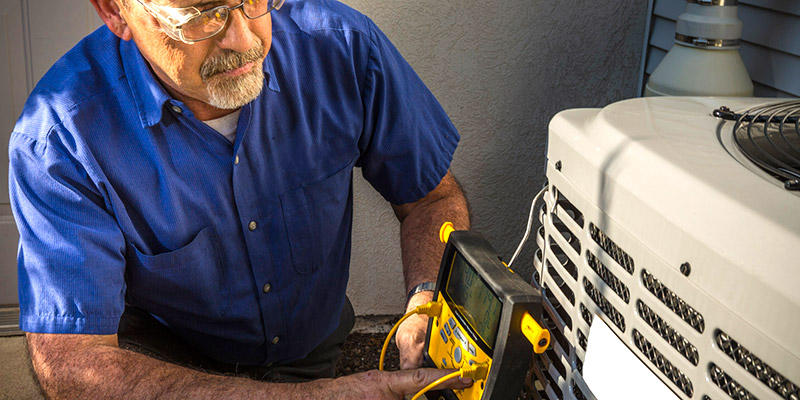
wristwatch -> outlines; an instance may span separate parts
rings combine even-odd
[[[423,291],[435,291],[436,282],[432,282],[424,282],[417,285],[413,288],[411,290],[408,294],[407,299],[407,304],[414,295]]]

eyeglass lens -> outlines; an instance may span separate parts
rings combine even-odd
[[[206,10],[196,17],[186,22],[182,27],[184,38],[191,40],[199,40],[207,38],[216,34],[224,28],[231,11],[227,6],[222,6]],[[278,0],[243,0],[242,9],[247,17],[252,19],[260,17],[271,11]]]

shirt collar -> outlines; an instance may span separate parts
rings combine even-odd
[[[155,77],[150,69],[148,64],[139,51],[133,40],[121,41],[120,51],[125,72],[139,117],[144,128],[150,127],[160,122],[165,103],[169,102],[182,108],[186,116],[192,116],[191,112],[183,103],[171,98],[160,83]],[[276,79],[272,79],[274,69],[270,51],[267,56],[263,66],[268,89],[279,93],[280,88]]]
[[[273,62],[273,56],[274,52],[270,51],[267,55],[263,64],[263,69],[267,83],[267,87],[271,90],[275,92],[280,92],[280,88],[277,79],[275,79]]]
[[[171,99],[159,82],[157,81],[146,62],[133,41],[121,41],[120,46],[120,51],[125,72],[126,77],[129,84],[135,105],[143,127],[147,128],[156,124],[161,120],[162,115],[163,105]]]

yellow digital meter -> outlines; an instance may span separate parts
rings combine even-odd
[[[478,234],[470,231],[453,231],[451,227],[442,239],[447,243],[438,277],[434,299],[443,305],[440,314],[429,319],[425,350],[426,366],[447,369],[463,369],[469,367],[484,366],[488,371],[484,379],[477,379],[471,387],[461,390],[432,391],[425,395],[431,400],[515,399],[520,394],[533,352],[542,353],[549,343],[549,332],[541,328],[536,321],[542,318],[542,294],[505,266],[489,243]]]

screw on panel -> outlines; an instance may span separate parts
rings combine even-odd
[[[689,263],[688,262],[684,262],[680,267],[680,270],[682,274],[688,277],[689,276],[691,271],[691,267]]]
[[[561,170],[562,164],[560,160],[556,162],[555,165],[556,170],[559,171]]]

